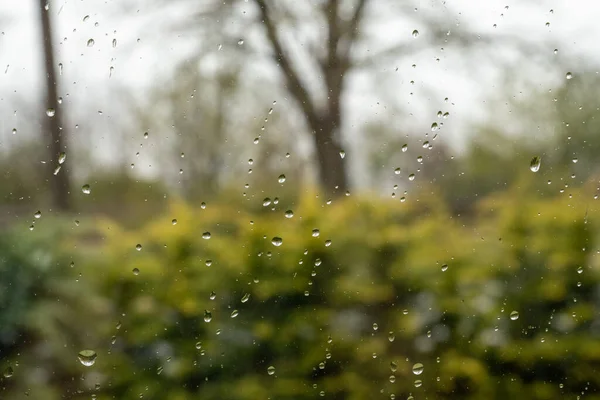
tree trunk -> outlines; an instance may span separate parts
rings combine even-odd
[[[339,125],[335,123],[333,116],[318,119],[318,126],[313,127],[314,133],[313,135],[317,159],[320,184],[328,198],[343,196],[349,189],[345,160],[340,153],[343,151],[336,136]]]
[[[41,24],[41,30],[44,54],[45,71],[46,75],[45,83],[46,89],[46,97],[45,104],[47,110],[52,109],[55,114],[51,117],[45,117],[42,129],[50,133],[48,173],[52,203],[54,208],[61,211],[66,211],[70,209],[70,203],[69,199],[70,189],[70,182],[67,168],[63,168],[54,176],[54,170],[58,165],[58,157],[61,152],[66,152],[65,138],[66,134],[62,122],[62,113],[58,106],[57,81],[52,40],[52,30],[49,12],[46,8],[47,0],[39,0],[39,8]]]

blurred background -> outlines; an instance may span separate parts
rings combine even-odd
[[[235,0],[172,0],[122,1],[30,0],[0,4],[0,399],[344,399],[600,399],[600,232],[599,220],[600,86],[598,45],[600,5],[589,1],[574,7],[555,1]]]

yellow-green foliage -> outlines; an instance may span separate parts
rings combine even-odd
[[[21,321],[9,320],[22,335],[4,342],[3,363],[15,366],[15,376],[2,382],[12,399],[24,398],[26,392],[38,399],[89,398],[93,392],[97,399],[296,399],[323,398],[356,400],[396,398],[479,399],[499,398],[550,399],[584,393],[586,398],[598,398],[600,379],[596,369],[600,362],[598,295],[599,284],[596,225],[600,209],[586,188],[547,199],[516,189],[480,201],[477,215],[466,219],[450,214],[436,198],[424,196],[404,202],[352,196],[328,205],[312,193],[303,196],[288,219],[282,206],[250,214],[222,198],[202,208],[177,202],[137,231],[126,230],[113,220],[83,221],[78,228],[71,225],[46,246],[57,269],[48,272],[22,310]],[[76,353],[86,347],[98,352],[98,362],[89,369],[77,363]],[[424,372],[417,376],[411,371],[414,363],[424,363]],[[281,247],[271,244],[274,236],[284,239]],[[513,310],[520,314],[516,321],[508,317]],[[273,376],[266,373],[269,366],[276,367]],[[42,235],[43,225],[30,235]],[[45,379],[33,379],[41,370]]]

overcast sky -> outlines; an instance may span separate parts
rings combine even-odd
[[[56,61],[63,64],[61,90],[65,103],[77,109],[78,120],[71,122],[110,126],[111,111],[120,90],[126,89],[139,96],[144,93],[144,89],[167,77],[192,48],[190,37],[178,37],[167,32],[166,25],[178,17],[178,11],[171,9],[158,13],[152,11],[152,1],[118,0],[50,0],[50,9],[55,27]],[[575,74],[586,63],[597,63],[600,59],[598,40],[600,36],[600,1],[524,1],[424,0],[416,3],[417,12],[445,8],[455,24],[468,24],[483,34],[512,33],[544,46],[549,55],[557,48],[559,57]],[[455,61],[457,57],[439,51],[437,63],[431,53],[410,60],[400,59],[381,66],[381,72],[398,70],[396,78],[391,75],[391,88],[397,91],[396,101],[411,112],[416,126],[429,126],[433,117],[430,111],[444,105],[442,99],[447,96],[450,100],[445,107],[452,113],[447,125],[449,138],[460,141],[471,121],[484,118],[485,98],[499,89],[492,73],[471,79]],[[25,99],[38,94],[42,75],[37,0],[0,0],[0,108],[5,113],[0,125],[2,144],[7,146],[9,132],[19,124],[19,116],[7,120],[5,114],[15,110],[14,93]],[[351,115],[350,126],[380,111],[381,101],[377,96],[361,95],[358,89],[356,96],[349,98],[349,107],[362,111]],[[426,27],[410,26],[399,27],[392,23],[372,28],[379,33],[382,41],[395,37],[408,37],[414,29],[420,29],[422,41],[427,37]],[[528,75],[528,68],[514,70],[515,79],[533,82],[542,90],[552,88],[557,78]],[[434,98],[418,93],[424,82],[438,90]],[[374,0],[370,6],[375,7],[387,0]],[[93,46],[87,46],[90,39],[94,41]],[[480,62],[475,57],[470,63]]]

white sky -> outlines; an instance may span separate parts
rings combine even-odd
[[[119,114],[115,100],[125,89],[139,96],[144,94],[144,88],[165,79],[190,50],[191,39],[168,34],[165,24],[175,15],[151,13],[151,0],[49,0],[54,24],[57,61],[63,64],[62,96],[73,109],[70,121],[74,124],[112,129]],[[416,1],[418,13],[433,7],[446,7],[460,14],[455,23],[472,25],[483,33],[515,33],[534,42],[544,43],[549,54],[557,47],[562,61],[572,66],[569,70],[575,73],[586,62],[596,64],[600,62],[598,39],[600,35],[600,1],[496,1],[448,0],[443,4],[438,0]],[[391,80],[390,91],[397,90],[396,101],[413,113],[414,125],[424,132],[434,119],[431,111],[443,107],[452,114],[445,127],[448,137],[459,142],[465,137],[464,129],[474,120],[486,118],[484,101],[489,94],[501,90],[492,78],[494,71],[477,78],[470,77],[468,71],[461,72],[452,55],[439,52],[440,62],[435,62],[430,54],[411,60],[403,60],[381,67],[381,72],[400,70]],[[14,93],[23,98],[38,96],[42,67],[37,8],[38,0],[0,0],[0,110],[5,115],[17,107],[12,101]],[[365,95],[359,89],[348,103],[352,111],[349,126],[373,118],[389,100]],[[380,27],[382,40],[397,35],[410,35],[413,29],[419,29],[423,41],[428,31],[420,26],[403,26],[399,28],[392,24]],[[532,75],[525,69],[514,71],[515,79],[533,82],[544,91],[557,82]],[[8,146],[10,140],[19,140],[9,134],[13,127],[19,128],[19,113],[13,119],[0,121],[1,146]],[[434,98],[419,93],[424,84],[438,88]],[[443,105],[443,97],[449,97],[452,105]],[[94,46],[87,47],[88,39],[94,39]],[[376,7],[383,0],[374,0],[372,5]],[[111,47],[113,39],[117,40],[116,48]],[[476,63],[480,60],[474,59],[468,63]],[[111,65],[114,70],[109,78]],[[354,84],[361,86],[360,79]],[[418,68],[410,67],[414,62]]]

